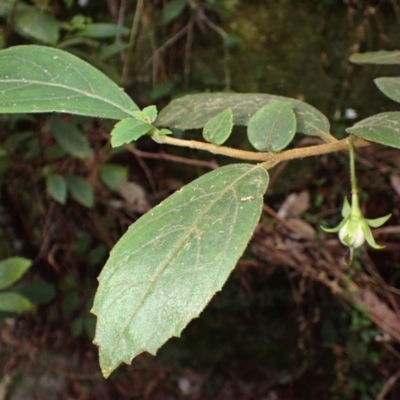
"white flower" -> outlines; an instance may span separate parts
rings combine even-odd
[[[370,227],[375,228],[384,224],[391,216],[391,214],[375,219],[365,219],[363,216],[359,207],[358,194],[352,194],[352,204],[350,205],[346,197],[342,209],[342,215],[344,218],[338,226],[334,228],[321,228],[327,232],[339,232],[339,237],[342,243],[350,248],[350,261],[353,257],[353,249],[357,248],[363,245],[365,241],[372,247],[376,249],[381,249],[385,246],[378,245],[372,235]]]

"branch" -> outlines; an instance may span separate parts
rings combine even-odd
[[[186,147],[199,150],[204,150],[214,154],[252,161],[257,161],[261,162],[260,166],[268,170],[283,161],[296,159],[320,155],[347,149],[349,145],[349,138],[344,139],[330,143],[288,150],[278,153],[260,152],[246,151],[223,146],[216,146],[212,144],[193,140],[185,140],[164,135],[153,138],[156,142],[162,144],[169,144],[181,147]],[[370,145],[370,142],[364,140],[359,138],[354,138],[354,147],[364,147]]]

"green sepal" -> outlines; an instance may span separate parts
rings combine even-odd
[[[362,227],[363,233],[368,244],[372,247],[376,249],[383,249],[385,246],[378,245],[375,241],[374,237],[373,237],[370,229],[366,222]]]
[[[351,213],[351,207],[348,201],[347,197],[345,197],[342,209],[342,215],[344,218],[348,217]]]
[[[331,233],[335,233],[339,231],[342,228],[346,221],[346,219],[343,219],[340,224],[337,226],[333,228],[329,228],[323,227],[321,224],[321,228],[326,232]]]
[[[388,215],[374,219],[365,219],[365,220],[370,227],[375,228],[382,226],[385,222],[389,220],[392,214],[388,214]]]

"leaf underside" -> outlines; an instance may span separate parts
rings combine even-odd
[[[376,64],[385,65],[400,64],[400,51],[389,51],[381,50],[376,52],[356,53],[351,55],[348,61],[358,64]]]
[[[382,77],[374,80],[375,83],[380,90],[388,97],[393,100],[397,102],[400,102],[400,78],[398,77]]]
[[[378,114],[356,123],[353,127],[346,129],[346,131],[356,136],[378,143],[397,148],[400,148],[400,112],[387,112]]]
[[[133,224],[112,250],[109,259],[99,277],[99,285],[92,312],[98,316],[94,343],[100,346],[100,366],[106,378],[121,362],[130,363],[134,357],[144,351],[154,354],[171,336],[178,336],[190,320],[198,316],[216,292],[220,290],[246,247],[257,224],[262,210],[263,198],[269,180],[267,172],[260,167],[247,164],[232,164],[202,176],[168,198]]]
[[[132,116],[132,112],[139,109],[127,94],[105,75],[84,61],[64,51],[48,47],[32,45],[22,45],[0,51],[0,113],[21,113],[56,112],[70,113],[103,118],[120,119]]]
[[[160,112],[155,125],[168,127],[181,130],[198,129],[204,127],[208,120],[229,107],[232,109],[234,125],[238,125],[247,126],[250,117],[265,105],[280,101],[284,101],[290,103],[296,116],[297,132],[312,136],[322,137],[329,131],[330,127],[329,122],[323,114],[307,103],[294,99],[285,97],[266,94],[213,93],[187,95],[174,100]]]

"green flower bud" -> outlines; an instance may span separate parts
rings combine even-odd
[[[351,248],[357,248],[363,245],[365,241],[365,237],[363,231],[362,220],[356,220],[349,218],[343,226],[339,231],[339,238],[343,244]]]

